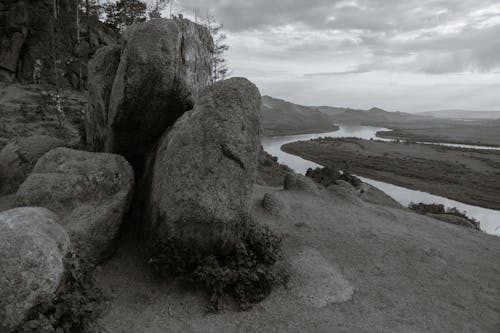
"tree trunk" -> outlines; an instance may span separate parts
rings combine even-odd
[[[58,16],[57,13],[57,0],[53,0],[53,7],[54,17],[56,20]]]
[[[90,34],[91,36],[90,27],[91,27],[90,20],[90,5],[89,0],[85,0],[87,24],[87,32],[88,44],[90,48],[91,42]]]
[[[80,25],[79,12],[79,8],[80,0],[76,0],[76,24],[77,42],[77,46],[78,52],[77,56],[78,66],[78,88],[80,88],[81,90],[82,84],[82,71],[80,58],[81,46]]]

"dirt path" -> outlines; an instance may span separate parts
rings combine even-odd
[[[131,240],[123,242],[117,254],[96,272],[98,284],[113,295],[109,309],[99,323],[108,332],[377,332],[500,332],[500,239],[477,231],[448,224],[412,213],[406,210],[370,204],[360,199],[354,191],[340,186],[314,194],[256,186],[253,215],[259,223],[266,224],[284,237],[285,257],[293,272],[289,287],[276,289],[268,299],[245,312],[238,312],[228,308],[218,314],[205,314],[206,299],[202,292],[178,281],[161,281],[150,275],[139,247]],[[274,192],[289,209],[287,217],[277,217],[269,214],[261,206],[261,199],[266,192]]]
[[[289,153],[294,154],[323,165],[333,165],[359,175],[413,189],[424,191],[473,205],[500,210],[500,152],[496,151],[473,150],[433,145],[394,143],[356,139],[340,139],[326,138],[317,140],[298,142],[285,145],[282,149]]]

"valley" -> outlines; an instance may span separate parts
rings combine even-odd
[[[314,140],[297,142],[286,144],[282,148],[285,152],[297,155],[325,166],[335,166],[339,168],[359,175],[413,189],[424,191],[474,205],[494,209],[500,209],[500,201],[498,197],[500,190],[500,153],[486,150],[474,150],[435,145],[384,142],[373,140],[364,140],[352,138],[321,138]]]

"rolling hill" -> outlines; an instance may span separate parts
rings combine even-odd
[[[286,135],[333,131],[337,129],[330,117],[315,107],[302,106],[268,96],[262,96],[263,108],[263,127],[265,135]]]
[[[401,124],[428,120],[433,118],[431,116],[419,115],[395,111],[397,112],[391,112],[375,107],[368,110],[353,109],[349,108],[327,107],[323,106],[318,109],[324,113],[330,116],[334,123],[347,124],[376,125],[380,125]]]

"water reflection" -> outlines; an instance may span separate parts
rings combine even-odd
[[[442,204],[447,207],[455,207],[462,211],[466,211],[468,216],[472,217],[480,221],[480,227],[484,232],[495,235],[500,235],[500,211],[493,210],[466,204],[443,197],[430,194],[425,192],[413,190],[383,182],[361,177],[363,181],[381,190],[402,204],[406,206],[411,202],[434,203]],[[314,139],[322,137],[355,137],[369,140],[370,139],[389,141],[376,137],[377,131],[386,131],[389,129],[370,126],[341,126],[338,131],[323,133],[297,135],[273,137],[266,137],[262,139],[262,143],[264,150],[278,158],[279,163],[286,164],[296,172],[303,174],[310,168],[320,167],[320,165],[297,156],[289,154],[281,150],[281,146],[287,143],[298,141]],[[472,146],[449,144],[453,146],[468,148]],[[481,147],[491,149],[500,150],[498,147]]]

